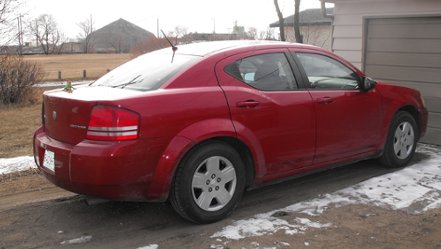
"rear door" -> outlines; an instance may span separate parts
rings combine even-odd
[[[302,67],[301,69],[306,76],[307,85],[314,102],[316,114],[317,136],[316,155],[314,160],[314,164],[327,164],[334,163],[374,153],[377,148],[380,139],[381,101],[381,95],[374,89],[367,92],[359,91],[358,84],[362,79],[357,73],[340,61],[327,55],[316,52],[305,52],[296,52],[294,56]]]
[[[315,127],[313,106],[310,94],[305,90],[301,90],[298,85],[298,81],[294,76],[290,62],[294,61],[286,49],[270,49],[238,54],[227,58],[219,62],[216,67],[216,72],[220,85],[224,91],[230,108],[232,119],[238,135],[248,142],[262,154],[265,167],[261,175],[269,175],[275,173],[281,173],[308,166],[312,163],[315,143]]]

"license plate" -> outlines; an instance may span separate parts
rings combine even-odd
[[[53,172],[55,171],[55,167],[54,152],[47,150],[46,149],[44,156],[43,166]]]

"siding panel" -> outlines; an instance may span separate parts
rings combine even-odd
[[[426,12],[436,12],[441,9],[441,1],[413,0],[397,0],[395,1],[380,1],[376,2],[364,1],[345,2],[344,4],[338,3],[335,6],[334,11],[335,15],[349,13],[363,15],[374,15],[378,16],[382,13],[393,14],[417,13]]]
[[[441,124],[441,113],[430,113],[430,117],[429,118],[431,122],[431,124]],[[440,126],[435,125],[435,126],[431,128],[436,128],[441,129],[441,126]]]
[[[350,25],[346,26],[335,26],[334,28],[333,37],[336,38],[358,38],[362,36],[362,30],[361,25],[354,25],[348,26]]]
[[[336,54],[342,57],[351,62],[360,62],[361,60],[361,54],[360,52],[356,50],[352,51],[343,51],[337,50],[339,51],[334,51]]]
[[[363,23],[362,19],[360,15],[356,15],[349,13],[350,14],[346,13],[344,14],[334,15],[334,18],[333,23],[335,27],[339,26],[352,25],[360,25],[360,27]]]
[[[424,143],[432,144],[441,145],[441,129],[433,128],[428,128],[426,135],[421,139],[421,142]]]
[[[356,50],[361,51],[362,45],[362,39],[360,38],[344,38],[346,39],[342,39],[334,40],[334,44],[333,48],[336,50],[348,51],[352,51]]]
[[[441,54],[424,54],[424,55],[416,53],[403,53],[381,52],[370,52],[366,60],[366,64],[371,65],[392,65],[410,67],[420,67],[441,68]]]
[[[368,38],[367,43],[368,45],[367,52],[391,52],[414,53],[430,53],[428,54],[436,53],[441,54],[440,40],[436,39],[421,39],[417,38],[409,39],[411,38],[401,39],[375,38]]]
[[[425,82],[430,83],[440,83],[441,72],[440,69],[432,68],[423,68],[425,67],[419,68],[406,67],[392,66],[387,66],[367,65],[365,71],[378,78],[385,79],[393,79],[397,81]],[[441,84],[438,85],[441,86]]]

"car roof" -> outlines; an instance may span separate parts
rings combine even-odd
[[[309,45],[285,42],[276,41],[256,40],[231,40],[227,41],[219,41],[205,42],[195,43],[183,45],[177,45],[178,49],[176,53],[179,54],[195,55],[204,57],[210,55],[237,50],[245,49],[251,47],[255,49],[275,48],[286,47],[297,47],[312,48],[316,48],[316,47]],[[166,51],[172,48],[166,48],[162,50]]]

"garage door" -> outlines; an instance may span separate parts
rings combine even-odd
[[[429,127],[428,132],[422,142],[441,145],[441,16],[439,17],[386,18],[372,19],[367,20],[367,28],[365,48],[365,71],[368,75],[377,80],[382,80],[417,89],[422,93],[429,111]]]

